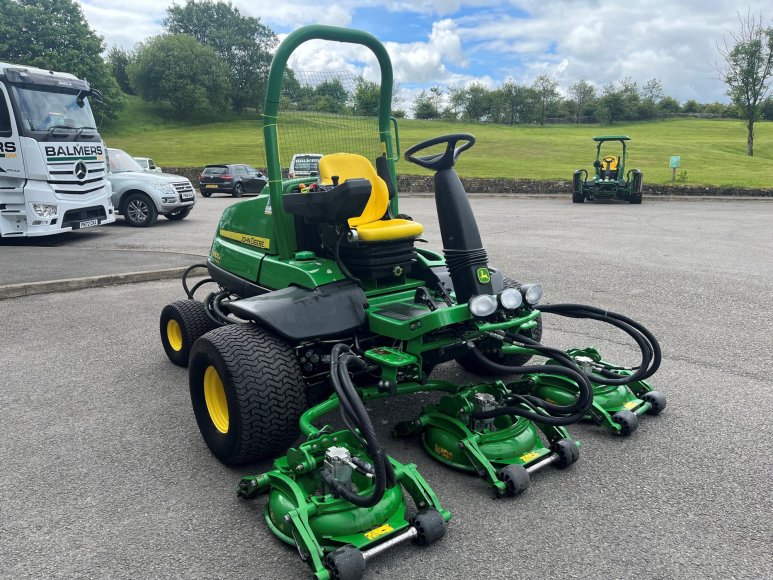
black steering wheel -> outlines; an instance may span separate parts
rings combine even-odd
[[[418,143],[405,151],[404,158],[408,161],[430,170],[439,171],[453,167],[460,154],[474,145],[475,139],[473,135],[469,134],[460,133],[441,136]],[[414,157],[415,153],[432,146],[443,143],[447,144],[445,152],[436,154],[419,157]],[[460,141],[466,142],[457,148],[455,145]]]

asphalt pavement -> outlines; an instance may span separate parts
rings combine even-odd
[[[369,404],[378,433],[388,452],[404,463],[413,462],[453,515],[446,538],[426,549],[403,544],[370,562],[367,577],[444,578],[773,578],[772,462],[773,356],[773,203],[766,201],[669,201],[645,199],[641,207],[615,203],[574,205],[567,199],[476,198],[473,203],[491,263],[522,282],[541,281],[547,303],[579,302],[622,312],[649,327],[661,341],[664,362],[651,382],[669,398],[663,415],[642,417],[638,431],[630,438],[618,438],[588,423],[569,428],[583,443],[580,461],[566,471],[549,468],[533,475],[531,488],[521,497],[495,500],[483,481],[435,463],[416,441],[390,440],[389,429],[435,398],[428,394]],[[304,578],[310,575],[294,549],[274,538],[263,521],[264,497],[248,503],[235,498],[238,476],[269,470],[269,462],[236,470],[223,467],[210,455],[198,432],[189,402],[186,371],[168,362],[158,339],[158,315],[165,304],[184,296],[178,280],[172,279],[1,299],[0,360],[4,361],[0,468],[0,578]],[[114,273],[152,270],[162,254],[164,267],[184,267],[206,256],[218,216],[230,198],[201,199],[189,219],[138,231],[120,223],[54,240],[0,246],[3,272],[59,262],[63,276]],[[546,316],[543,342],[556,347],[596,346],[608,360],[635,363],[635,348],[623,336],[599,324]],[[407,198],[400,209],[425,225],[429,247],[441,248],[432,199]],[[469,383],[477,379],[450,362],[436,369],[433,377]],[[54,265],[46,280],[61,272]]]

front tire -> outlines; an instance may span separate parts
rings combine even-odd
[[[191,207],[184,207],[186,208],[181,208],[163,216],[172,221],[179,221],[185,219],[189,215],[191,211]]]
[[[483,354],[486,358],[498,364],[509,366],[521,366],[526,364],[533,356],[527,354],[505,355],[500,350],[490,352],[486,351]],[[456,358],[457,363],[469,372],[483,376],[499,376],[491,373],[473,354],[466,354]],[[541,317],[537,319],[537,326],[528,331],[524,332],[525,336],[539,342],[542,336],[542,320]],[[503,281],[504,288],[513,288],[520,289],[520,284],[517,282],[508,278],[504,278]],[[513,336],[509,332],[508,336]],[[474,350],[478,350],[477,346]]]
[[[127,196],[124,203],[122,212],[127,223],[133,227],[148,227],[154,224],[158,218],[158,213],[154,203],[145,193],[132,193]]]
[[[198,339],[191,350],[189,373],[190,395],[195,416],[201,433],[208,447],[221,462],[228,465],[239,465],[277,456],[285,451],[299,435],[298,420],[306,406],[305,383],[295,353],[289,344],[269,331],[252,323],[238,323],[219,327]]]
[[[203,303],[196,300],[180,300],[167,305],[162,311],[160,318],[160,330],[162,345],[170,361],[178,366],[187,367],[191,350],[195,342],[202,336],[218,326],[209,317],[206,312],[206,307]]]

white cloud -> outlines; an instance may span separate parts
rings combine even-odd
[[[736,0],[685,0],[678,2],[663,0],[540,0],[337,0],[329,6],[307,0],[234,0],[242,13],[260,17],[270,27],[287,30],[313,22],[356,27],[359,8],[378,8],[391,13],[405,13],[406,25],[422,25],[436,17],[424,41],[400,42],[394,38],[382,38],[393,61],[396,79],[403,84],[425,86],[492,79],[495,85],[509,77],[528,84],[540,73],[552,73],[564,89],[583,77],[598,86],[630,76],[642,85],[650,78],[661,79],[666,93],[683,101],[689,98],[705,101],[724,99],[724,85],[715,79],[711,65],[717,58],[715,45],[728,30],[736,28],[739,6]],[[161,32],[161,22],[170,0],[136,0],[130,5],[117,4],[112,0],[79,0],[92,27],[105,37],[107,44],[131,49],[138,40]],[[368,53],[361,57],[347,45],[329,42],[324,49],[304,47],[293,58],[305,68],[350,70],[376,81],[378,76],[376,63]],[[749,8],[753,14],[769,14],[769,0],[750,0]]]

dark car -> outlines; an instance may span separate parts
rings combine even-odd
[[[199,178],[199,188],[202,196],[209,197],[214,193],[219,192],[228,193],[235,197],[240,197],[246,193],[260,193],[268,182],[267,178],[263,173],[248,165],[242,164],[219,164],[206,166]]]

